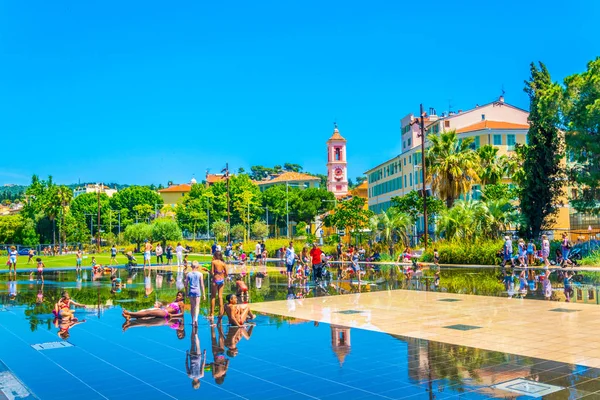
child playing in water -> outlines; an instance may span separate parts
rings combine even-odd
[[[80,307],[85,308],[86,306],[82,304],[76,302],[71,299],[67,291],[63,291],[62,296],[56,304],[55,303],[54,313],[58,318],[63,319],[69,320],[73,319],[74,315],[74,311],[69,307],[72,305],[76,307]]]
[[[37,279],[42,281],[43,283],[43,270],[45,266],[41,258],[38,257],[36,260],[37,264]]]
[[[198,261],[192,261],[192,271],[186,275],[185,283],[188,293],[188,297],[190,301],[192,320],[192,325],[197,327],[200,302],[200,296],[202,295],[203,299],[206,299],[203,276],[203,274],[199,271],[200,267]]]
[[[440,261],[439,253],[437,248],[435,248],[434,251],[434,263],[436,267],[439,266],[439,259]]]
[[[235,283],[236,287],[236,295],[238,298],[239,302],[244,303],[248,303],[249,298],[248,293],[248,288],[246,284],[242,279],[241,275],[237,275]]]

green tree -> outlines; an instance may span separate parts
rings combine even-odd
[[[290,172],[301,172],[303,169],[301,165],[297,164],[289,163],[285,163],[283,167],[283,170]]]
[[[234,240],[241,241],[245,238],[246,234],[246,227],[241,224],[237,224],[231,227],[231,236]]]
[[[600,56],[588,63],[586,72],[569,76],[564,81],[565,87],[562,105],[563,125],[566,132],[566,141],[571,162],[569,164],[569,179],[578,189],[577,198],[572,200],[572,204],[578,211],[591,213],[600,214]]]
[[[385,243],[390,244],[394,243],[394,238],[398,238],[405,244],[407,244],[409,235],[414,222],[413,218],[410,215],[400,211],[395,207],[391,207],[373,218],[376,218],[375,223],[376,233]]]
[[[531,76],[524,90],[529,95],[530,105],[528,143],[524,152],[524,179],[521,185],[520,196],[520,207],[526,220],[528,229],[533,237],[538,237],[541,231],[549,228],[554,221],[563,191],[563,170],[561,166],[561,160],[564,156],[564,144],[558,128],[559,120],[558,110],[560,102],[561,88],[551,80],[550,74],[544,64],[540,63],[538,68],[533,62],[530,69]]]
[[[491,184],[499,184],[504,176],[505,170],[503,160],[502,158],[498,156],[498,148],[490,145],[486,145],[479,148],[477,151],[479,158],[479,175],[481,184],[484,186]]]
[[[224,220],[219,220],[214,223],[213,223],[212,227],[215,237],[218,241],[221,241],[226,239],[228,234],[229,234],[229,227],[228,223]]]
[[[163,247],[166,247],[166,241],[178,241],[182,239],[182,234],[181,230],[176,222],[170,219],[164,218],[159,218],[154,221],[151,225],[151,234],[154,241],[159,241]]]
[[[454,201],[462,195],[468,195],[471,191],[472,185],[478,181],[479,177],[477,173],[478,163],[478,158],[477,153],[470,147],[473,142],[473,138],[466,138],[459,140],[455,131],[449,131],[438,134],[430,134],[427,138],[431,144],[427,151],[426,157],[428,172],[427,180],[431,185],[432,189],[438,196],[444,200],[448,208],[452,207]]]
[[[128,210],[134,219],[136,215],[136,206],[141,205],[146,205],[146,207],[140,208],[138,206],[138,220],[145,218],[151,214],[153,214],[155,209],[161,209],[164,203],[160,195],[147,187],[139,186],[130,186],[114,194],[110,199],[110,205],[113,210],[120,210],[124,209]],[[124,221],[122,217],[122,226]],[[143,216],[139,214],[143,212]]]
[[[138,204],[133,207],[133,213],[135,216],[136,222],[141,221],[148,220],[154,213],[155,208],[152,205],[148,204]]]
[[[69,206],[73,198],[73,191],[66,186],[58,186],[56,193],[56,200],[60,208],[59,214],[60,214],[59,234],[61,245],[66,245],[66,233],[64,228],[65,226],[65,217],[68,211]]]
[[[400,212],[409,215],[414,221],[423,214],[423,199],[422,195],[419,191],[413,190],[403,196],[396,196],[391,198],[392,206]],[[434,196],[427,196],[427,209],[428,215],[433,216],[437,215],[446,208],[443,201]]]
[[[93,226],[97,225],[98,197],[97,193],[85,193],[79,195],[73,199],[70,205],[69,210],[73,217],[79,222],[84,223],[82,224],[91,230],[90,219],[90,214],[93,215]],[[101,220],[103,224],[108,219],[110,214],[110,198],[104,193],[100,193],[100,202]],[[92,236],[94,232],[89,231]]]
[[[302,190],[293,188],[290,198],[290,207],[293,220],[300,222],[301,221],[310,224],[315,220],[315,217],[333,209],[335,202],[335,196],[330,192],[322,188],[310,188]]]
[[[133,224],[127,226],[124,232],[124,238],[131,243],[135,243],[138,250],[143,242],[152,238],[152,226],[147,224],[141,223]]]
[[[274,226],[281,226],[282,220],[285,224],[286,208],[286,188],[282,185],[275,185],[268,188],[263,192],[261,194],[261,199],[263,208],[268,209],[269,217],[270,221],[274,221]]]
[[[0,216],[0,243],[11,244],[21,244],[31,246],[39,243],[39,239],[35,231],[33,220],[29,218],[25,218],[21,215]]]
[[[490,184],[485,186],[482,191],[482,200],[487,201],[502,200],[513,201],[518,199],[518,189],[507,184],[498,183],[500,184]]]
[[[328,215],[325,219],[325,225],[335,227],[338,229],[346,229],[353,233],[369,227],[370,218],[373,214],[372,211],[364,208],[365,204],[365,199],[358,197],[353,197],[350,200],[341,202],[338,205],[334,210],[333,213]]]
[[[262,221],[256,221],[252,224],[251,228],[251,232],[254,237],[258,239],[262,239],[267,237],[268,235],[268,231],[266,223]]]

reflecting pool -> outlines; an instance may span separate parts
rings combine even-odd
[[[156,301],[171,302],[182,283],[175,271],[155,270],[149,272],[118,270],[115,274],[123,284],[114,285],[109,274],[67,271],[47,272],[43,282],[30,278],[28,274],[18,274],[16,281],[0,274],[0,336],[4,345],[0,347],[0,398],[17,399],[121,399],[128,398],[163,399],[215,398],[224,399],[422,399],[477,399],[496,398],[527,399],[531,398],[558,399],[600,398],[600,370],[593,368],[438,342],[273,315],[258,315],[252,323],[240,328],[228,326],[226,317],[222,322],[201,318],[198,328],[191,327],[188,308],[182,320],[157,319],[126,322],[121,314],[123,308],[134,310],[152,307]],[[355,292],[407,289],[508,296],[498,270],[442,269],[437,283],[431,270],[410,278],[397,269],[381,267],[367,272],[361,279],[338,279],[333,270],[330,282],[296,282],[290,288],[285,275],[272,269],[262,278],[253,270],[235,271],[248,284],[250,302],[300,299],[304,297],[332,296]],[[67,290],[74,300],[87,306],[74,312],[78,320],[66,324],[56,320],[52,311],[63,290]],[[208,315],[208,301],[201,301],[201,315]],[[226,293],[235,291],[232,280],[226,284]],[[580,284],[596,287],[591,279]],[[541,338],[522,338],[526,340],[545,340]],[[560,283],[552,282],[558,292]]]

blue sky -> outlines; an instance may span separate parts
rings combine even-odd
[[[201,180],[207,168],[216,173],[228,162],[232,168],[297,162],[313,173],[325,173],[326,145],[335,118],[343,136],[348,139],[349,174],[352,178],[400,152],[399,119],[408,113],[418,111],[419,102],[442,111],[464,109],[496,99],[504,85],[507,102],[527,109],[528,103],[522,88],[531,61],[544,61],[557,82],[570,74],[584,70],[587,62],[600,54],[597,18],[600,13],[600,2],[592,1],[527,1],[477,2],[473,1],[409,3],[396,1],[300,1],[214,2],[110,1],[96,2],[0,2],[0,135],[6,148],[0,160],[0,183],[28,183],[32,174],[53,175],[57,182],[97,181],[144,184],[189,181],[192,175]]]

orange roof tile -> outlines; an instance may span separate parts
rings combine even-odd
[[[272,179],[255,182],[259,185],[262,185],[276,183],[281,182],[281,183],[297,181],[320,181],[320,178],[307,174],[296,172],[285,172],[277,176]]]
[[[158,191],[158,192],[163,193],[167,193],[171,192],[178,193],[186,193],[191,191],[191,185],[189,184],[182,184],[178,185],[172,185],[166,188],[159,190]]]
[[[347,140],[344,137],[343,138],[339,132],[338,128],[335,128],[334,131],[333,135],[330,137],[328,141],[336,140],[345,141]]]
[[[455,131],[458,133],[470,132],[488,129],[507,130],[525,130],[529,129],[529,124],[520,124],[498,121],[491,121],[485,120],[466,127],[461,128]]]
[[[207,174],[206,177],[206,182],[209,183],[209,184],[218,182],[226,179],[224,174]]]

